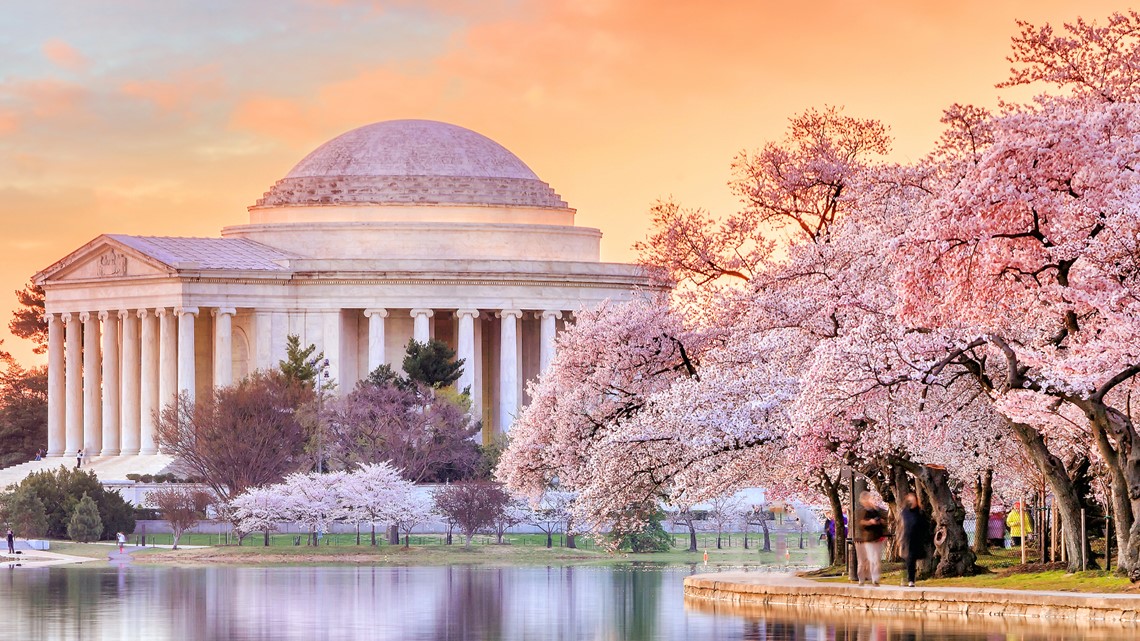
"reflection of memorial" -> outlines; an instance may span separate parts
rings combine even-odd
[[[97,237],[34,276],[45,289],[49,363],[48,455],[72,457],[82,448],[90,458],[157,454],[153,413],[180,391],[194,396],[237,380],[254,370],[274,367],[284,355],[286,335],[293,334],[324,351],[332,378],[344,392],[382,363],[399,368],[407,340],[436,338],[449,344],[467,364],[458,387],[471,389],[474,409],[484,421],[485,437],[507,429],[526,398],[525,384],[551,361],[555,335],[575,309],[625,297],[648,282],[637,266],[600,262],[600,230],[575,226],[575,210],[510,151],[476,132],[438,122],[409,120],[377,123],[345,133],[314,150],[249,208],[249,222],[224,228],[219,238],[150,237],[112,234]]]

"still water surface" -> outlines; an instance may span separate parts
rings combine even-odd
[[[632,567],[364,567],[180,568],[135,566],[103,569],[68,568],[3,570],[0,574],[0,639],[178,641],[219,640],[285,640],[314,641],[350,639],[480,641],[561,640],[574,641],[638,641],[654,639],[848,641],[934,640],[991,641],[1073,639],[1135,639],[1136,629],[1097,629],[1071,625],[1029,626],[1007,623],[979,627],[955,621],[908,618],[889,618],[759,609],[744,610],[703,603],[686,603],[681,592],[685,570]]]

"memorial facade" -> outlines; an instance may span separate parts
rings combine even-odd
[[[49,368],[48,456],[73,456],[81,447],[88,456],[110,457],[158,454],[154,413],[180,392],[199,396],[259,369],[274,368],[285,355],[286,335],[294,334],[325,353],[328,379],[344,394],[381,363],[399,370],[407,341],[434,338],[448,343],[466,363],[458,387],[471,389],[474,412],[483,419],[485,439],[506,429],[526,399],[525,384],[551,362],[555,336],[576,309],[633,296],[650,284],[637,266],[599,261],[600,230],[574,226],[575,211],[516,156],[488,138],[464,128],[432,121],[404,120],[372,124],[340,135],[314,150],[249,208],[249,222],[223,228],[218,238],[151,237],[109,234],[98,237],[34,276],[46,292]]]

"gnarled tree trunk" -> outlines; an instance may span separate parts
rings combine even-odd
[[[919,488],[927,498],[926,504],[930,506],[934,541],[933,576],[940,578],[971,575],[977,572],[976,557],[970,546],[963,526],[965,510],[952,490],[948,473],[942,468],[903,460],[898,462],[916,479]]]
[[[833,516],[835,533],[833,542],[834,548],[834,566],[844,567],[846,563],[847,546],[846,541],[847,533],[844,521],[844,514],[840,492],[840,485],[837,478],[834,482],[825,471],[821,471],[820,475],[822,487],[830,505],[831,511]],[[765,536],[767,540],[767,533],[765,529]]]

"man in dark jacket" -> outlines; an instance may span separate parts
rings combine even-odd
[[[909,587],[915,587],[917,562],[926,556],[926,546],[928,538],[928,529],[925,516],[917,496],[913,491],[906,495],[904,508],[901,512],[902,530],[901,546],[906,565],[906,580]]]

